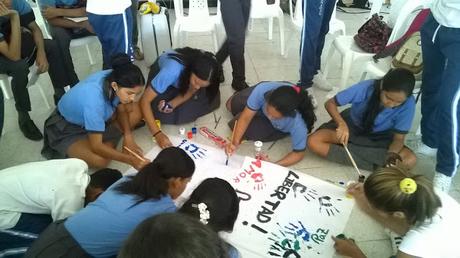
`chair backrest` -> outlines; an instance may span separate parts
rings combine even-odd
[[[390,17],[394,12],[398,12],[398,14],[391,34],[389,38],[388,43],[389,44],[400,38],[407,30],[417,14],[424,8],[424,4],[419,0],[409,0],[404,3],[401,8],[395,8],[390,11]]]
[[[289,12],[292,23],[296,26],[300,28],[303,26],[303,22],[302,5],[302,1],[304,0],[296,0],[295,3],[295,7],[293,6],[294,4],[293,0],[288,0],[289,2]]]
[[[207,0],[189,0],[189,9],[188,16],[191,17],[195,17],[206,18],[210,16],[209,11],[208,4]]]
[[[45,7],[41,5],[41,0],[36,0],[36,9],[34,6],[34,15],[36,16],[36,20],[38,24],[42,23],[42,25],[44,25],[39,27],[43,30],[42,31],[44,38],[52,39],[51,33],[50,32],[49,25],[47,21],[42,15],[41,10]]]
[[[269,4],[268,5],[267,0],[252,0],[251,2],[251,6],[250,17],[253,18],[265,18],[271,16],[277,12],[274,11],[277,11],[280,7],[280,0],[274,0],[274,4]]]

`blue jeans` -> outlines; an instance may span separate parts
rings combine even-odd
[[[436,171],[452,177],[455,173],[459,164],[459,128],[460,124],[458,120],[459,113],[460,85],[460,28],[452,28],[441,26],[430,13],[421,30],[421,37],[424,68],[423,72],[421,106],[422,117],[421,124],[422,140],[427,146],[438,149],[437,158]]]
[[[325,41],[325,37],[329,30],[329,24],[335,5],[335,0],[302,0],[303,6],[303,12],[304,22],[302,30],[300,50],[301,63],[300,72],[300,86],[307,88],[311,87],[313,83],[312,81],[314,76],[320,68],[321,62],[321,56]],[[297,4],[299,5],[301,0],[297,0]]]
[[[100,15],[88,13],[88,18],[101,44],[103,53],[103,69],[107,69],[111,68],[111,58],[115,55],[121,53],[125,53],[134,61],[132,41],[133,21],[131,7],[128,7],[122,14],[108,15]]]
[[[52,221],[51,215],[39,214],[34,214],[22,213],[20,218],[17,224],[12,228],[4,230],[0,230],[0,257],[7,257],[11,258],[16,257],[22,257],[34,240],[38,238],[38,236]]]

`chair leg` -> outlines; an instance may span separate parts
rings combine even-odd
[[[175,48],[179,47],[179,39],[180,33],[178,24],[177,23],[174,27],[173,32],[173,48]]]
[[[217,34],[217,30],[215,30],[211,32],[212,34],[213,41],[215,52],[217,53],[219,45],[218,44]]]
[[[89,46],[89,44],[86,44],[85,46],[88,56],[90,63],[90,65],[94,65],[95,63],[95,62],[90,49]]]
[[[9,81],[7,77],[4,79],[0,79],[0,86],[4,96],[5,101],[6,100],[8,100],[12,98],[12,94],[10,92],[9,87]]]
[[[329,48],[329,51],[328,51],[326,60],[323,73],[325,79],[327,78],[331,64],[332,64],[332,59],[334,54],[336,50],[334,43],[333,42]]]
[[[347,84],[348,78],[350,74],[351,67],[353,60],[353,54],[351,53],[346,53],[343,58],[343,67],[342,72],[340,85],[340,89],[338,90],[344,90]]]
[[[273,17],[269,17],[268,20],[268,39],[271,40],[272,40],[273,36]]]
[[[361,76],[360,81],[362,81],[366,79],[368,72],[365,70],[364,70]]]
[[[51,106],[46,95],[43,90],[41,85],[37,83],[35,83],[35,84],[39,90],[40,93],[45,104],[47,108],[47,109],[51,109]]]
[[[282,11],[280,16],[278,16],[279,24],[280,42],[281,51],[281,55],[284,56],[285,52],[285,37],[284,22],[284,18],[282,13]]]

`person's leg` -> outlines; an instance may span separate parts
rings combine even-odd
[[[0,137],[1,139],[4,122],[4,99],[3,92],[4,91],[0,90]]]
[[[331,129],[320,129],[315,132],[308,137],[308,149],[312,152],[324,158],[326,158],[328,155],[330,148],[331,144],[339,144],[337,137],[336,131]]]
[[[432,148],[438,148],[438,125],[436,121],[438,109],[441,80],[446,60],[440,51],[438,43],[433,43],[433,37],[439,25],[430,13],[421,30],[422,53],[424,62],[424,67],[422,77],[422,84],[421,89],[422,93],[421,98],[421,112],[422,116],[421,121],[422,142]]]
[[[228,44],[227,48],[229,54],[233,72],[232,71],[233,78],[232,87],[236,90],[246,89],[245,76],[244,45],[247,22],[249,18],[250,0],[229,0],[227,1],[222,1],[221,4],[222,18],[227,36],[226,44]],[[218,55],[221,60],[223,53]]]
[[[316,62],[317,48],[320,41],[320,33],[321,27],[325,14],[324,10],[325,0],[311,1],[303,0],[303,12],[304,22],[302,30],[300,47],[301,51],[300,56],[301,60],[300,77],[300,86],[306,88],[306,89],[311,87],[313,83],[313,78],[316,73]]]
[[[89,20],[101,43],[103,52],[103,69],[109,69],[111,66],[111,58],[118,53],[125,53],[134,61],[132,45],[132,16],[131,9],[127,8],[122,14],[112,15],[99,15],[88,13]]]
[[[71,84],[69,80],[69,75],[67,72],[63,59],[60,52],[60,49],[57,42],[53,40],[45,39],[44,41],[45,45],[45,49],[49,65],[48,71],[54,90],[54,100],[56,105],[65,92],[64,88]]]
[[[74,65],[70,51],[70,43],[72,39],[72,31],[69,29],[54,26],[50,26],[51,34],[58,47],[58,53],[61,60],[64,65],[65,70],[65,75],[67,75],[67,79],[66,81],[71,88],[80,81],[75,71]]]
[[[442,77],[439,83],[439,101],[437,105],[438,112],[436,114],[436,119],[434,122],[439,125],[436,132],[437,134],[438,145],[436,171],[448,177],[454,176],[457,170],[459,163],[459,128],[460,124],[459,120],[460,82],[460,52],[457,50],[460,49],[460,29],[441,27],[438,31],[437,40],[442,53],[446,58],[446,62],[442,73]]]
[[[137,19],[138,15],[138,0],[132,0],[131,10],[132,16],[132,35],[133,54],[135,59],[138,60],[142,60],[144,59],[144,55],[138,46],[139,31],[138,30],[138,23]]]
[[[335,7],[336,1],[334,0],[324,0],[324,4],[323,17],[317,44],[315,60],[315,75],[321,68],[321,57],[324,46],[326,36],[329,31],[329,25],[331,17]]]
[[[69,158],[78,158],[83,160],[87,163],[89,167],[94,168],[103,168],[107,167],[107,166],[110,161],[110,160],[101,156],[97,154],[92,151],[90,143],[88,139],[87,138],[85,139],[79,140],[75,142],[71,145],[70,146],[67,151],[67,154]]]
[[[138,102],[132,102],[134,103],[127,104],[127,107],[129,115],[129,120],[130,128],[133,129],[138,125],[143,118],[143,116],[140,107],[140,103]],[[122,131],[122,127],[121,122],[118,118],[121,116],[117,116],[117,125],[120,130],[121,131]]]

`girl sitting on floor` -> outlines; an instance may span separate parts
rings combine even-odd
[[[47,258],[70,257],[109,257],[116,256],[121,246],[138,224],[151,216],[162,213],[175,211],[176,207],[173,201],[182,193],[194,173],[195,165],[193,161],[184,150],[176,147],[171,147],[162,150],[154,160],[139,171],[136,175],[123,177],[102,194],[97,200],[64,221],[55,222],[46,229],[28,251],[24,257],[40,257]]]
[[[458,251],[456,235],[459,229],[460,205],[444,192],[435,192],[431,182],[425,176],[412,174],[401,168],[395,166],[382,169],[370,175],[365,182],[352,185],[347,192],[352,195],[361,209],[389,229],[402,236],[403,240],[397,249],[396,258],[422,257],[431,258],[437,257],[450,258],[458,257]],[[367,257],[351,239],[341,239],[333,238],[335,242],[334,246],[338,253],[345,256],[355,258],[362,258]]]
[[[220,96],[218,75],[219,67],[214,55],[212,53],[197,49],[186,47],[164,52],[154,63],[150,69],[147,82],[147,88],[144,93],[141,100],[141,105],[144,118],[154,138],[161,148],[172,146],[169,138],[160,130],[154,120],[159,119],[162,124],[181,124],[191,122],[202,116],[211,112],[219,107],[220,103]]]
[[[123,134],[123,145],[136,152],[142,154],[140,147],[135,143],[131,130],[141,121],[142,117],[139,106],[135,101],[137,96],[141,94],[145,83],[142,73],[138,67],[132,63],[125,54],[119,54],[113,58],[112,65],[113,69],[97,72],[77,84],[64,95],[58,103],[57,108],[45,122],[45,139],[42,154],[48,158],[69,157],[83,159],[90,167],[105,168],[112,159],[129,164],[138,169],[148,163],[147,159],[142,160],[133,156],[115,149],[117,143]]]
[[[329,160],[344,164],[351,164],[342,145],[346,145],[360,168],[373,171],[377,167],[394,164],[399,160],[408,168],[415,166],[416,157],[412,151],[404,145],[405,136],[411,128],[415,110],[415,100],[412,94],[415,83],[414,75],[410,71],[400,68],[389,71],[382,79],[362,81],[338,93],[335,97],[330,99],[325,104],[325,108],[333,119],[324,124],[314,133],[309,137],[308,146],[311,151]],[[339,113],[338,106],[343,106],[351,103],[351,107]]]
[[[218,178],[208,178],[203,181],[193,192],[190,197],[179,210],[179,212],[187,214],[199,220],[204,224],[209,226],[216,232],[230,232],[232,231],[239,212],[239,199],[233,187],[225,180]],[[238,250],[229,244],[225,244],[228,246],[229,258],[236,258],[240,257]]]
[[[284,166],[288,166],[296,163],[303,159],[307,145],[307,135],[313,129],[313,125],[316,119],[311,99],[307,92],[288,82],[266,81],[261,82],[254,86],[235,93],[226,103],[227,109],[236,117],[229,122],[229,125],[232,129],[236,120],[238,120],[232,141],[226,146],[226,153],[231,156],[236,150],[243,139],[264,141],[274,141],[290,135],[292,143],[292,151],[275,163]]]

